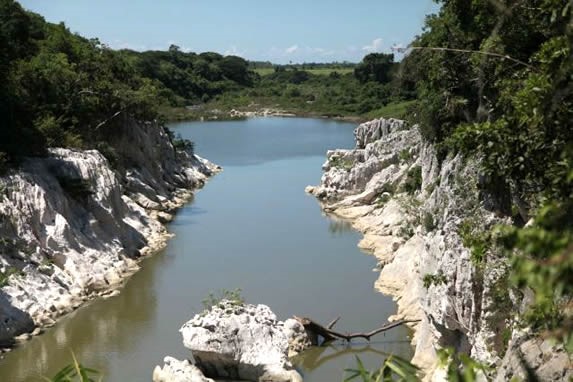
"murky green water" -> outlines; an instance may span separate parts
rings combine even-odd
[[[324,120],[268,118],[233,122],[184,123],[172,126],[183,136],[195,140],[197,152],[223,166],[225,170],[209,182],[191,204],[181,210],[168,230],[176,234],[165,251],[145,261],[142,270],[133,276],[119,296],[94,302],[70,315],[45,333],[10,353],[0,363],[0,381],[37,381],[40,374],[49,376],[71,360],[71,351],[85,364],[102,371],[105,381],[150,381],[153,368],[168,354],[183,359],[189,356],[178,332],[180,326],[202,308],[202,301],[212,290],[241,288],[247,302],[268,304],[282,320],[292,315],[307,316],[326,323],[338,316],[343,317],[336,326],[342,331],[363,331],[380,327],[396,309],[391,299],[373,291],[375,260],[355,247],[361,236],[345,224],[323,216],[316,200],[304,193],[304,186],[319,183],[325,151],[330,148],[352,147],[354,125]],[[411,352],[406,328],[398,328],[381,335],[369,344],[358,340],[351,345],[337,343],[327,348],[309,350],[297,364],[306,381],[342,381],[344,368],[355,366],[356,354],[370,367],[378,365],[386,352],[409,356]]]

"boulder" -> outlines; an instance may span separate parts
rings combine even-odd
[[[218,379],[236,379],[252,381],[295,382],[302,381],[302,377],[293,368],[288,359],[290,349],[292,354],[295,347],[299,351],[304,348],[304,340],[301,340],[305,328],[299,327],[290,319],[287,324],[277,320],[276,315],[265,305],[248,305],[229,300],[223,300],[206,312],[199,314],[183,325],[181,329],[184,345],[191,351],[196,364],[207,377]],[[289,339],[297,338],[295,346],[289,346]]]
[[[180,361],[172,357],[168,356],[164,358],[164,364],[163,368],[157,365],[153,372],[153,382],[214,382],[213,379],[207,378],[204,376],[200,369],[193,365],[188,360]]]

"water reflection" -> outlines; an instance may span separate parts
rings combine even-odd
[[[148,381],[154,367],[168,354],[180,359],[189,357],[189,351],[183,347],[178,328],[201,307],[201,302],[212,290],[241,288],[248,302],[269,304],[281,320],[295,314],[326,322],[336,316],[343,316],[337,329],[355,331],[378,327],[397,309],[393,300],[374,291],[375,274],[369,271],[376,263],[372,256],[363,256],[357,246],[360,236],[347,222],[334,221],[322,216],[317,201],[303,192],[305,186],[316,183],[320,177],[325,150],[352,144],[352,125],[320,120],[283,119],[277,118],[214,124],[188,123],[180,125],[178,132],[196,142],[201,154],[219,164],[229,165],[199,193],[193,203],[180,211],[168,229],[175,234],[165,253],[148,259],[129,282],[120,296],[91,304],[64,320],[55,328],[8,355],[0,364],[0,381],[32,381],[35,374],[51,375],[70,361],[71,348],[83,364],[102,370],[106,382]],[[335,344],[331,348],[310,350],[300,366],[307,382],[341,381],[345,369],[357,366],[354,356],[358,351],[367,368],[380,366],[381,355],[368,349],[391,352],[406,357],[411,355],[407,328],[398,327],[368,346]]]
[[[307,370],[316,370],[326,363],[342,357],[353,356],[357,356],[367,354],[374,355],[379,358],[381,363],[392,353],[382,350],[379,343],[371,343],[360,345],[346,343],[342,344],[331,344],[327,346],[315,347],[309,349],[297,357],[293,361],[297,366],[301,366]],[[390,341],[384,343],[394,345],[404,344],[409,347],[410,341],[405,340],[401,341]]]
[[[164,267],[169,258],[163,254],[159,254],[145,261],[145,268],[134,275],[130,281],[130,287],[123,289],[121,294],[106,300],[98,300],[72,313],[42,335],[8,353],[0,363],[0,374],[2,381],[39,381],[41,376],[52,376],[61,368],[72,361],[72,353],[84,364],[97,369],[104,375],[109,375],[109,360],[114,354],[132,352],[137,346],[137,339],[145,328],[144,323],[154,319],[156,312],[157,299],[154,292],[155,287],[153,267]]]
[[[331,215],[326,215],[329,217],[330,221],[328,229],[329,229],[329,232],[336,236],[345,234],[346,233],[356,231],[352,228],[352,224],[349,221],[340,219],[335,217]]]

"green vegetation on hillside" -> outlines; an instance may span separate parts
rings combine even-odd
[[[499,200],[496,213],[511,219],[514,224],[483,235],[485,239],[465,241],[472,246],[497,238],[507,251],[515,287],[532,290],[536,298],[524,322],[568,341],[573,350],[571,312],[573,291],[573,140],[573,4],[567,0],[439,0],[440,13],[428,17],[423,33],[411,44],[410,53],[398,64],[391,54],[373,53],[358,63],[275,65],[212,53],[186,53],[173,45],[166,51],[113,51],[98,41],[71,34],[64,24],[50,24],[38,15],[23,10],[15,0],[0,0],[0,174],[23,155],[43,155],[49,146],[95,148],[112,157],[105,145],[122,126],[120,117],[128,115],[139,120],[198,117],[210,111],[222,117],[231,109],[249,110],[267,107],[308,115],[375,117],[407,116],[419,124],[424,139],[435,144],[441,159],[456,153],[482,158],[483,182],[481,192]],[[420,188],[419,173],[411,173],[411,190]],[[79,196],[88,192],[79,185],[67,185]],[[475,249],[481,262],[486,250]]]
[[[182,106],[195,102],[205,102],[219,94],[251,85],[254,74],[247,69],[248,63],[239,57],[230,56],[224,57],[215,53],[192,54],[180,52],[174,45],[166,52],[147,52],[113,51],[95,39],[87,39],[70,32],[65,25],[48,23],[39,15],[26,11],[14,0],[0,0],[0,104],[1,126],[0,131],[0,171],[8,161],[15,161],[20,155],[42,155],[47,147],[100,148],[106,154],[105,143],[121,125],[125,115],[142,120],[158,119],[161,108],[167,106]]]
[[[573,296],[573,102],[573,11],[571,2],[566,0],[488,1],[441,0],[440,14],[427,17],[425,32],[412,43],[412,52],[404,61],[404,69],[417,85],[419,98],[412,116],[416,116],[425,139],[436,144],[442,158],[450,152],[482,157],[484,191],[499,199],[498,213],[513,218],[514,225],[502,228],[491,237],[499,237],[512,263],[512,277],[519,290],[529,289],[535,293],[535,302],[525,316],[534,329],[545,330],[568,342],[569,349],[573,351],[571,304]]]

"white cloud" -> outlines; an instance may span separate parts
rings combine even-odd
[[[377,38],[373,40],[370,45],[367,45],[363,47],[362,46],[362,50],[369,52],[378,52],[382,50],[383,43],[383,39],[381,38]]]
[[[141,44],[134,44],[120,40],[117,39],[112,41],[110,44],[103,44],[110,47],[110,48],[119,50],[124,49],[139,51],[144,51],[149,49],[148,46]]]
[[[244,50],[240,50],[235,46],[233,44],[233,46],[225,51],[224,54],[226,56],[232,55],[233,56],[241,56],[241,57],[245,55],[245,51]]]
[[[285,49],[285,53],[288,54],[292,54],[299,50],[299,46],[296,44]]]

